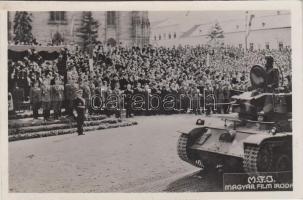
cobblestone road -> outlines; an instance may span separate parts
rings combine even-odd
[[[206,173],[180,160],[177,155],[176,146],[179,134],[175,131],[184,128],[184,124],[195,123],[197,116],[191,115],[171,115],[169,116],[155,116],[137,117],[133,118],[140,123],[136,126],[88,132],[85,136],[78,136],[74,134],[35,139],[13,142],[9,143],[9,187],[11,192],[33,192],[37,193],[42,192],[191,192],[222,191],[222,183],[221,176],[215,173],[212,174]]]

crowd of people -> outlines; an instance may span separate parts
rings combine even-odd
[[[232,95],[244,91],[251,90],[249,72],[252,66],[257,64],[264,65],[264,56],[270,54],[275,60],[275,65],[283,75],[284,86],[290,84],[291,74],[290,49],[270,50],[260,50],[244,52],[242,48],[228,47],[212,48],[208,46],[180,46],[171,48],[147,46],[142,48],[136,47],[124,47],[120,46],[112,47],[107,45],[97,44],[92,51],[83,51],[77,46],[62,49],[58,57],[54,60],[46,60],[41,57],[38,52],[31,51],[22,59],[18,61],[9,60],[8,67],[8,89],[12,96],[15,110],[20,110],[21,102],[29,101],[35,118],[38,118],[38,109],[42,107],[45,120],[50,119],[50,110],[54,110],[54,118],[58,119],[61,115],[61,108],[64,107],[67,115],[72,115],[73,101],[76,97],[77,90],[82,89],[88,113],[101,112],[108,114],[115,113],[118,117],[122,107],[126,108],[126,116],[130,117],[134,115],[182,112],[191,111],[197,113],[202,111],[224,113],[229,112],[227,104],[220,104],[216,107],[208,102],[228,103]],[[168,103],[172,103],[168,95],[175,96],[174,108]],[[161,98],[153,98],[150,103],[148,97],[153,95]],[[149,104],[156,105],[157,109],[149,109]],[[118,97],[117,103],[113,100]],[[168,104],[164,105],[165,99]]]

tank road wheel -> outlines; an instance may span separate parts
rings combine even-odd
[[[178,151],[178,155],[180,158],[182,160],[191,164],[196,167],[202,168],[204,169],[205,167],[200,159],[197,158],[193,152],[190,152],[189,145],[190,147],[189,136],[185,134],[181,134],[178,140],[177,151]]]
[[[243,163],[244,171],[249,173],[250,172],[264,172],[273,171],[273,150],[271,146],[269,145],[262,145],[262,147],[249,145],[245,147],[244,152],[244,158]]]
[[[277,159],[275,165],[275,171],[279,172],[284,171],[288,171],[292,170],[292,160],[291,156],[285,153],[284,153],[277,155]]]

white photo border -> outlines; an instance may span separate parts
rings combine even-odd
[[[250,198],[281,198],[286,199],[299,198],[303,198],[303,192],[302,188],[303,178],[302,168],[303,164],[303,130],[302,115],[303,89],[302,34],[302,2],[298,1],[206,1],[202,2],[194,1],[162,2],[156,1],[134,2],[61,2],[49,1],[39,2],[33,1],[27,2],[19,1],[17,2],[0,2],[0,16],[1,24],[0,45],[1,49],[0,60],[1,65],[0,70],[1,82],[0,87],[2,96],[1,101],[1,111],[0,120],[1,135],[0,139],[1,157],[1,194],[0,199],[19,200],[30,199],[30,200],[43,199],[73,200],[110,199],[138,199],[142,200],[147,199],[217,199],[237,198],[241,199]],[[158,11],[189,11],[187,10],[204,11],[209,10],[214,11],[259,10],[290,10],[291,14],[292,68],[293,96],[293,159],[294,163],[293,168],[293,183],[294,187],[292,192],[214,192],[192,193],[65,193],[8,193],[8,137],[7,84],[7,11],[18,11],[16,10],[29,11],[47,11],[51,10],[70,11],[104,11],[108,10],[123,11],[139,10]]]

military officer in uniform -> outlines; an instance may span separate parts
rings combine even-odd
[[[57,120],[61,115],[61,105],[63,98],[64,87],[62,83],[62,82],[58,76],[55,79],[55,86],[54,84],[51,88],[51,93],[52,105],[54,112],[54,119]]]
[[[39,87],[39,83],[40,82],[36,81],[35,80],[34,85],[30,90],[30,101],[32,106],[33,112],[33,117],[34,119],[38,119],[38,110],[40,106],[41,100],[41,88]]]
[[[78,90],[76,93],[76,97],[73,101],[73,108],[74,112],[73,113],[75,118],[77,122],[77,129],[78,135],[84,135],[83,130],[83,126],[85,118],[85,101],[83,97],[82,99],[83,92],[82,90]]]
[[[50,79],[48,74],[48,77],[43,80],[42,86],[41,88],[42,94],[41,101],[42,99],[43,114],[44,120],[49,120],[50,115],[51,103],[51,94]]]
[[[268,55],[269,56],[265,56],[266,63],[265,66],[267,82],[267,89],[271,90],[278,87],[279,85],[279,72],[277,68],[273,68],[273,65],[274,61],[273,57]]]
[[[124,98],[125,103],[124,101],[126,112],[126,118],[132,117],[132,111],[131,107],[133,91],[131,88],[131,84],[127,84],[127,87],[125,91],[124,90],[125,100]]]
[[[266,78],[267,84],[265,90],[269,92],[273,92],[273,90],[279,86],[279,71],[275,68],[273,66],[274,60],[272,56],[265,56],[266,63],[265,66],[266,74]],[[273,97],[272,95],[267,95],[265,98],[264,106],[263,107],[264,117],[264,121],[271,121],[272,117],[272,114],[274,110]]]

